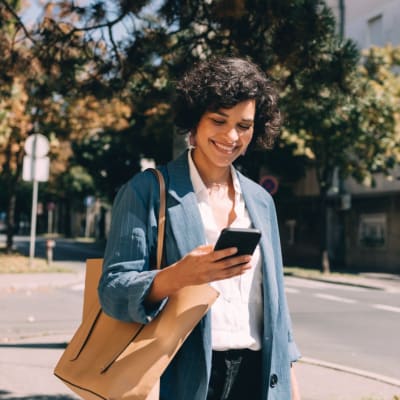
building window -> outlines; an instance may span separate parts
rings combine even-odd
[[[382,46],[384,45],[383,34],[383,19],[382,15],[378,15],[368,20],[368,33],[367,42],[368,46]]]
[[[359,235],[359,243],[361,247],[366,248],[384,248],[386,244],[387,226],[386,214],[360,214]]]

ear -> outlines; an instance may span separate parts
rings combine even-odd
[[[190,147],[196,147],[196,141],[195,132],[191,131],[189,134],[188,140]]]

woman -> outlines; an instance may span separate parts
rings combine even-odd
[[[151,270],[155,258],[158,204],[158,185],[152,173],[146,172],[138,174],[121,189],[114,203],[112,223],[104,259],[103,273],[99,288],[99,294],[104,311],[118,319],[145,323],[152,320],[162,309],[168,296],[184,286],[208,282],[220,292],[219,298],[208,313],[189,336],[161,378],[161,400],[201,400],[272,399],[287,400],[299,398],[292,362],[298,360],[299,354],[292,338],[291,325],[284,292],[281,254],[275,210],[271,196],[261,187],[238,172],[232,165],[239,156],[244,155],[249,146],[259,145],[269,148],[278,134],[280,119],[276,96],[269,80],[252,62],[237,58],[216,58],[196,65],[177,83],[177,94],[174,106],[177,127],[189,135],[191,148],[175,160],[161,168],[167,183],[167,221],[165,243],[166,267],[160,271]],[[235,256],[235,247],[214,252],[213,248],[221,229],[228,227],[255,227],[261,230],[262,236],[260,243],[253,255]]]

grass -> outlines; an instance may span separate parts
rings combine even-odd
[[[4,249],[0,249],[0,274],[11,273],[43,273],[70,272],[70,270],[65,268],[61,268],[57,266],[47,264],[46,260],[37,258],[33,259],[32,265],[29,265],[29,257],[24,256],[18,253],[5,254]]]

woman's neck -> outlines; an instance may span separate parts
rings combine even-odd
[[[223,167],[217,167],[213,168],[209,165],[205,165],[197,160],[193,151],[191,155],[194,163],[201,178],[203,182],[207,188],[215,188],[227,186],[230,186],[232,182],[231,170],[231,166]]]

